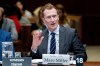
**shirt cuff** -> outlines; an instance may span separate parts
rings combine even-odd
[[[37,49],[34,49],[31,47],[32,52],[36,53],[37,51]]]

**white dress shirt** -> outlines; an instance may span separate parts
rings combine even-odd
[[[59,24],[58,27],[54,30],[56,31],[52,31],[55,33],[56,45],[56,49],[55,54],[59,54]],[[47,53],[50,54],[50,42],[52,35],[51,36],[51,31],[49,31],[48,40],[48,46]]]

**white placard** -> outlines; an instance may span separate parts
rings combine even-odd
[[[48,64],[61,65],[70,65],[70,55],[60,54],[44,54],[42,55],[43,63],[44,64]]]

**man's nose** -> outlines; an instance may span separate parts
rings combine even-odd
[[[51,21],[54,21],[54,17],[51,17]]]

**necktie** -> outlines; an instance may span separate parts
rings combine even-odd
[[[55,54],[56,46],[55,33],[51,33],[52,37],[51,36],[50,47],[50,54]]]

